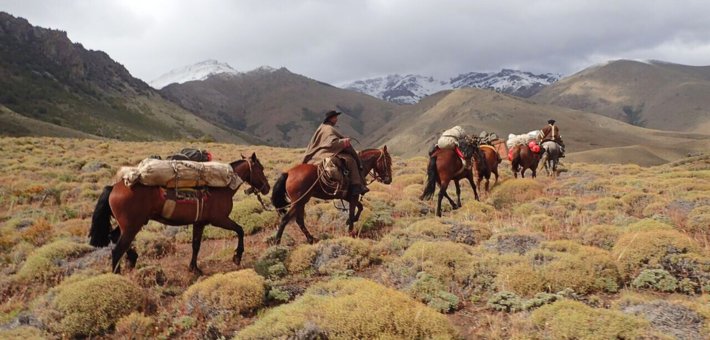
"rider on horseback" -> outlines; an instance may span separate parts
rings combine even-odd
[[[315,132],[307,148],[301,163],[317,165],[326,158],[337,154],[340,158],[344,159],[349,172],[348,176],[350,182],[350,186],[348,191],[351,196],[363,195],[370,191],[366,186],[361,170],[364,169],[357,153],[351,145],[350,138],[344,136],[334,127],[341,112],[331,111],[326,112],[324,121]]]
[[[557,143],[560,147],[560,157],[563,158],[565,157],[565,149],[564,151],[565,146],[564,142],[563,142],[559,133],[559,128],[555,124],[555,120],[551,118],[548,122],[548,126],[544,127],[542,130],[543,135],[541,145],[548,141],[553,141]]]

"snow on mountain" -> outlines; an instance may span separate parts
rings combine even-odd
[[[471,87],[493,90],[522,97],[530,97],[544,87],[559,80],[562,76],[558,74],[542,74],[538,75],[527,72],[523,72],[515,70],[504,69],[500,72],[494,73],[484,73],[474,72],[462,74],[447,81],[441,81],[433,78],[416,75],[409,75],[405,76],[395,75],[357,81],[343,86],[343,88],[360,92],[398,104],[414,104],[423,98],[439,91]]]
[[[240,74],[226,63],[220,63],[215,60],[208,60],[198,63],[173,70],[149,83],[150,86],[156,89],[160,89],[171,84],[176,83],[180,84],[191,81],[204,80],[213,75],[220,74]]]

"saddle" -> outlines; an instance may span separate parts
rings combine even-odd
[[[349,186],[349,178],[348,180],[349,172],[345,164],[345,160],[337,156],[332,156],[324,159],[318,166],[318,172],[320,180],[320,184],[326,193],[338,196],[345,195]]]
[[[171,219],[177,205],[180,204],[187,204],[196,205],[197,211],[195,218],[195,221],[199,220],[204,209],[204,203],[208,200],[209,194],[208,187],[183,188],[167,187],[160,187],[160,193],[161,199],[165,202],[161,214],[161,216],[167,219]]]

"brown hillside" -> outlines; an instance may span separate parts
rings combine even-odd
[[[114,61],[104,52],[85,49],[82,45],[69,40],[66,32],[33,26],[26,20],[0,11],[0,104],[18,114],[36,121],[40,121],[97,136],[127,140],[164,140],[193,139],[210,136],[218,140],[228,142],[245,142],[241,137],[210,124],[164,99],[141,80],[135,78],[120,64]],[[39,134],[47,129],[26,128]]]
[[[547,119],[555,119],[570,153],[595,149],[643,145],[654,149],[653,157],[659,157],[667,161],[681,157],[688,153],[701,152],[710,142],[710,137],[704,135],[652,130],[634,126],[606,117],[551,105],[539,104],[529,101],[490,91],[475,89],[464,89],[460,90],[440,92],[411,107],[394,121],[387,124],[370,140],[371,144],[387,144],[392,152],[406,156],[423,155],[444,130],[456,125],[461,125],[468,133],[477,134],[482,130],[496,133],[502,138],[506,138],[510,132],[518,134],[545,127]],[[657,162],[649,160],[638,161],[644,164],[656,164]],[[585,162],[594,162],[591,158]]]
[[[536,102],[562,106],[589,112],[593,112],[624,121],[630,121],[623,107],[629,107],[635,110],[642,110],[639,124],[649,128],[667,130],[702,132],[707,131],[710,126],[710,66],[697,67],[653,61],[648,63],[626,60],[618,60],[599,66],[591,67],[547,87],[533,97]]]
[[[345,90],[293,73],[284,68],[272,71],[259,70],[235,75],[224,74],[211,77],[206,80],[169,85],[160,91],[163,95],[197,115],[215,124],[250,134],[270,145],[301,147],[307,145],[313,132],[322,120],[325,111],[332,109],[344,112],[338,124],[344,134],[362,140],[390,120],[398,109],[397,105],[353,91]]]

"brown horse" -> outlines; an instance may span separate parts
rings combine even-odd
[[[358,221],[362,209],[362,205],[357,198],[349,198],[344,195],[335,195],[322,186],[320,179],[317,165],[307,164],[298,164],[281,175],[275,184],[272,196],[272,203],[283,216],[276,237],[276,244],[280,243],[284,231],[288,223],[294,218],[310,244],[317,240],[310,234],[305,225],[305,206],[311,197],[329,200],[334,199],[347,199],[349,203],[349,217],[348,222],[349,234],[354,237],[354,223]],[[372,175],[374,179],[385,184],[390,184],[392,180],[392,161],[385,145],[382,150],[376,149],[364,150],[359,154],[365,173]],[[290,198],[291,203],[287,202]]]
[[[480,183],[483,178],[486,178],[485,187],[485,191],[489,193],[489,181],[492,173],[495,175],[494,187],[497,182],[499,177],[498,170],[498,153],[492,146],[486,145],[479,146],[480,153],[474,153],[474,168],[476,172],[476,185],[480,188]]]
[[[540,161],[540,156],[535,153],[526,145],[519,145],[513,148],[512,153],[511,169],[517,179],[519,171],[523,179],[525,178],[524,174],[527,169],[530,169],[532,172],[532,178],[536,178],[536,173],[539,161]]]
[[[197,267],[197,258],[204,229],[207,224],[236,232],[238,236],[238,244],[232,261],[239,266],[244,250],[244,232],[241,226],[229,218],[233,205],[232,198],[238,189],[231,189],[227,187],[208,187],[208,197],[201,208],[202,212],[197,220],[198,210],[197,204],[177,204],[171,218],[166,220],[161,215],[165,202],[161,195],[160,187],[144,185],[137,183],[128,188],[121,180],[112,186],[105,187],[94,210],[90,232],[90,245],[97,247],[107,247],[110,242],[117,243],[112,252],[112,269],[116,272],[120,272],[119,261],[126,251],[130,266],[134,267],[138,255],[130,246],[136,235],[151,219],[167,225],[177,226],[193,224],[192,259],[189,267],[190,271],[201,274],[201,270]],[[253,191],[268,194],[270,187],[262,165],[254,153],[251,157],[230,163],[233,170],[243,181],[252,186]],[[112,231],[110,219],[113,215],[120,226]]]
[[[473,179],[473,173],[472,169],[466,169],[464,163],[458,155],[456,151],[451,149],[440,149],[430,157],[427,173],[427,178],[424,191],[420,199],[428,201],[433,195],[438,184],[440,188],[436,212],[437,217],[441,217],[441,203],[444,196],[448,199],[454,210],[461,206],[460,192],[461,192],[459,181],[466,178],[472,186],[476,200],[480,201]],[[458,205],[449,197],[446,191],[451,180],[455,183]],[[474,155],[479,152],[477,146]]]

